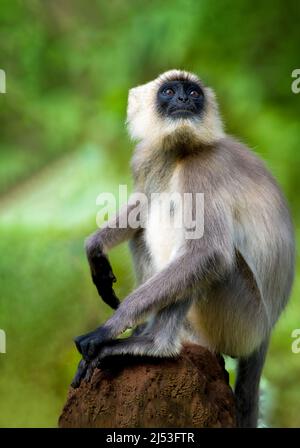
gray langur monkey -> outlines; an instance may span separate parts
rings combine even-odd
[[[127,123],[131,137],[138,141],[132,161],[135,191],[144,193],[149,200],[150,206],[148,212],[141,207],[140,212],[142,225],[123,228],[108,223],[87,239],[86,248],[93,279],[101,296],[116,309],[114,315],[93,332],[74,339],[83,358],[72,385],[77,388],[83,378],[89,378],[93,369],[106,356],[127,354],[166,357],[178,355],[184,341],[198,342],[212,351],[238,358],[238,369],[235,391],[238,427],[253,427],[257,426],[259,385],[271,331],[289,298],[294,274],[294,236],[290,215],[284,198],[275,180],[258,157],[242,144],[225,134],[214,93],[194,74],[178,70],[170,70],[153,81],[129,91]],[[183,229],[165,225],[158,219],[156,203],[151,193],[163,191],[204,195],[204,230],[202,238],[185,238]],[[140,285],[120,304],[113,292],[111,283],[115,280],[106,255],[110,249],[129,239]],[[114,219],[115,224],[127,217],[137,205],[132,198]],[[128,338],[116,339],[122,332],[137,326],[136,331]],[[171,214],[184,213],[175,201]],[[195,200],[190,211],[195,216]]]

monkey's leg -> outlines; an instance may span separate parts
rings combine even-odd
[[[175,303],[161,310],[144,328],[142,333],[138,335],[134,335],[125,339],[112,340],[103,345],[94,359],[89,362],[82,360],[79,365],[78,370],[73,381],[72,386],[76,388],[80,385],[81,380],[90,378],[95,367],[97,367],[105,357],[115,355],[134,355],[158,357],[170,357],[175,356],[180,352],[181,346],[181,337],[180,332],[186,317],[186,315],[191,304],[191,300],[187,300]]]
[[[129,245],[132,257],[134,264],[134,268],[138,285],[142,284],[154,275],[155,271],[152,264],[152,260],[149,252],[147,249],[142,228],[130,239]],[[149,322],[143,322],[134,329],[133,334],[135,336],[142,334],[148,325],[149,327]]]
[[[211,253],[211,249],[205,252],[198,250],[191,252],[187,251],[186,253],[174,260],[165,268],[156,274],[138,288],[123,301],[114,314],[105,324],[92,332],[78,337],[75,341],[78,350],[88,362],[95,357],[103,343],[115,338],[128,328],[132,328],[152,313],[156,313],[161,309],[175,302],[184,300],[188,291],[198,283],[204,276],[212,278],[216,275],[220,275],[227,266],[223,253]]]
[[[152,259],[147,247],[144,236],[144,229],[139,229],[132,237],[129,242],[129,246],[133,260],[137,283],[139,285],[145,282],[155,274],[155,268],[154,270]]]
[[[128,328],[132,328],[152,314],[156,314],[159,310],[176,302],[186,300],[187,292],[194,288],[203,281],[212,282],[221,277],[232,268],[234,260],[233,243],[230,226],[225,214],[216,213],[213,209],[209,207],[209,214],[205,216],[207,229],[203,238],[195,239],[186,239],[184,248],[177,257],[171,261],[160,271],[156,273],[134,291],[123,301],[110,319],[103,325],[92,332],[78,337],[75,341],[77,348],[84,358],[88,361],[95,357],[103,343],[115,338]]]
[[[265,340],[257,351],[246,358],[240,358],[238,362],[238,367],[237,378],[235,386],[235,394],[237,413],[237,421],[238,427],[246,428],[257,427],[258,416],[259,394],[259,384],[268,346],[268,340]]]

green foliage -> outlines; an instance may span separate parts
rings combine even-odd
[[[260,153],[282,186],[291,205],[296,227],[299,228],[300,212],[297,195],[300,185],[298,170],[300,160],[299,141],[299,113],[300,97],[291,92],[291,71],[299,66],[299,2],[262,1],[258,3],[246,1],[173,0],[144,2],[137,0],[95,0],[88,4],[81,0],[56,2],[2,0],[0,12],[0,40],[1,68],[6,71],[7,93],[0,96],[1,137],[0,142],[0,274],[1,284],[0,307],[0,325],[7,333],[7,355],[0,355],[0,426],[55,426],[78,358],[72,343],[72,337],[96,326],[110,314],[108,308],[99,302],[90,278],[83,251],[83,240],[96,226],[96,196],[103,191],[117,191],[118,184],[130,183],[128,162],[132,148],[125,131],[126,100],[129,88],[149,80],[168,68],[183,68],[194,71],[216,89],[227,129]],[[291,331],[300,326],[299,283],[298,274],[291,304],[276,327],[265,369],[266,384],[273,393],[269,424],[277,426],[300,426],[298,411],[300,396],[297,380],[300,372],[300,356],[291,352]],[[122,247],[111,254],[118,279],[118,294],[123,298],[134,284],[127,250]]]

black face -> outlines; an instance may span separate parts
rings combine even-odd
[[[165,116],[176,118],[189,118],[199,116],[203,110],[204,100],[204,95],[202,89],[197,83],[184,80],[174,80],[176,81],[165,82],[160,88],[157,95],[157,105],[159,113]]]

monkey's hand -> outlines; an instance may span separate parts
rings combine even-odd
[[[98,364],[100,360],[100,356],[101,348],[103,345],[111,340],[111,338],[109,330],[103,326],[98,328],[92,332],[76,337],[74,341],[78,351],[82,356],[83,358],[80,362],[75,376],[72,382],[72,387],[75,388],[79,387],[80,384],[83,379],[89,380],[95,368]]]
[[[91,256],[88,256],[91,272],[93,282],[97,289],[98,293],[105,303],[109,305],[112,309],[117,309],[120,303],[120,302],[115,293],[112,286],[115,281],[116,283],[116,278],[113,273],[110,263],[107,256],[100,250],[99,250]]]
[[[112,339],[110,333],[109,329],[107,329],[104,325],[89,333],[76,337],[74,341],[78,351],[87,362],[91,361],[99,352],[102,345]]]
[[[100,359],[97,357],[91,361],[87,361],[83,358],[79,363],[76,373],[71,384],[71,386],[75,389],[79,387],[82,381],[90,381],[91,378],[95,369],[95,368],[100,366]]]
[[[136,348],[137,342],[142,351],[143,345],[143,340],[140,340],[140,337],[133,336],[123,339],[117,339],[109,340],[97,346],[97,351],[93,358],[85,359],[84,357],[79,363],[77,371],[71,385],[74,388],[78,388],[83,380],[90,381],[91,378],[95,369],[103,366],[102,364],[107,357],[111,357],[114,355],[122,355],[129,354],[133,355],[134,346]],[[147,338],[145,338],[144,341],[145,342]],[[146,351],[144,354],[147,355]],[[151,347],[153,345],[151,342]]]

